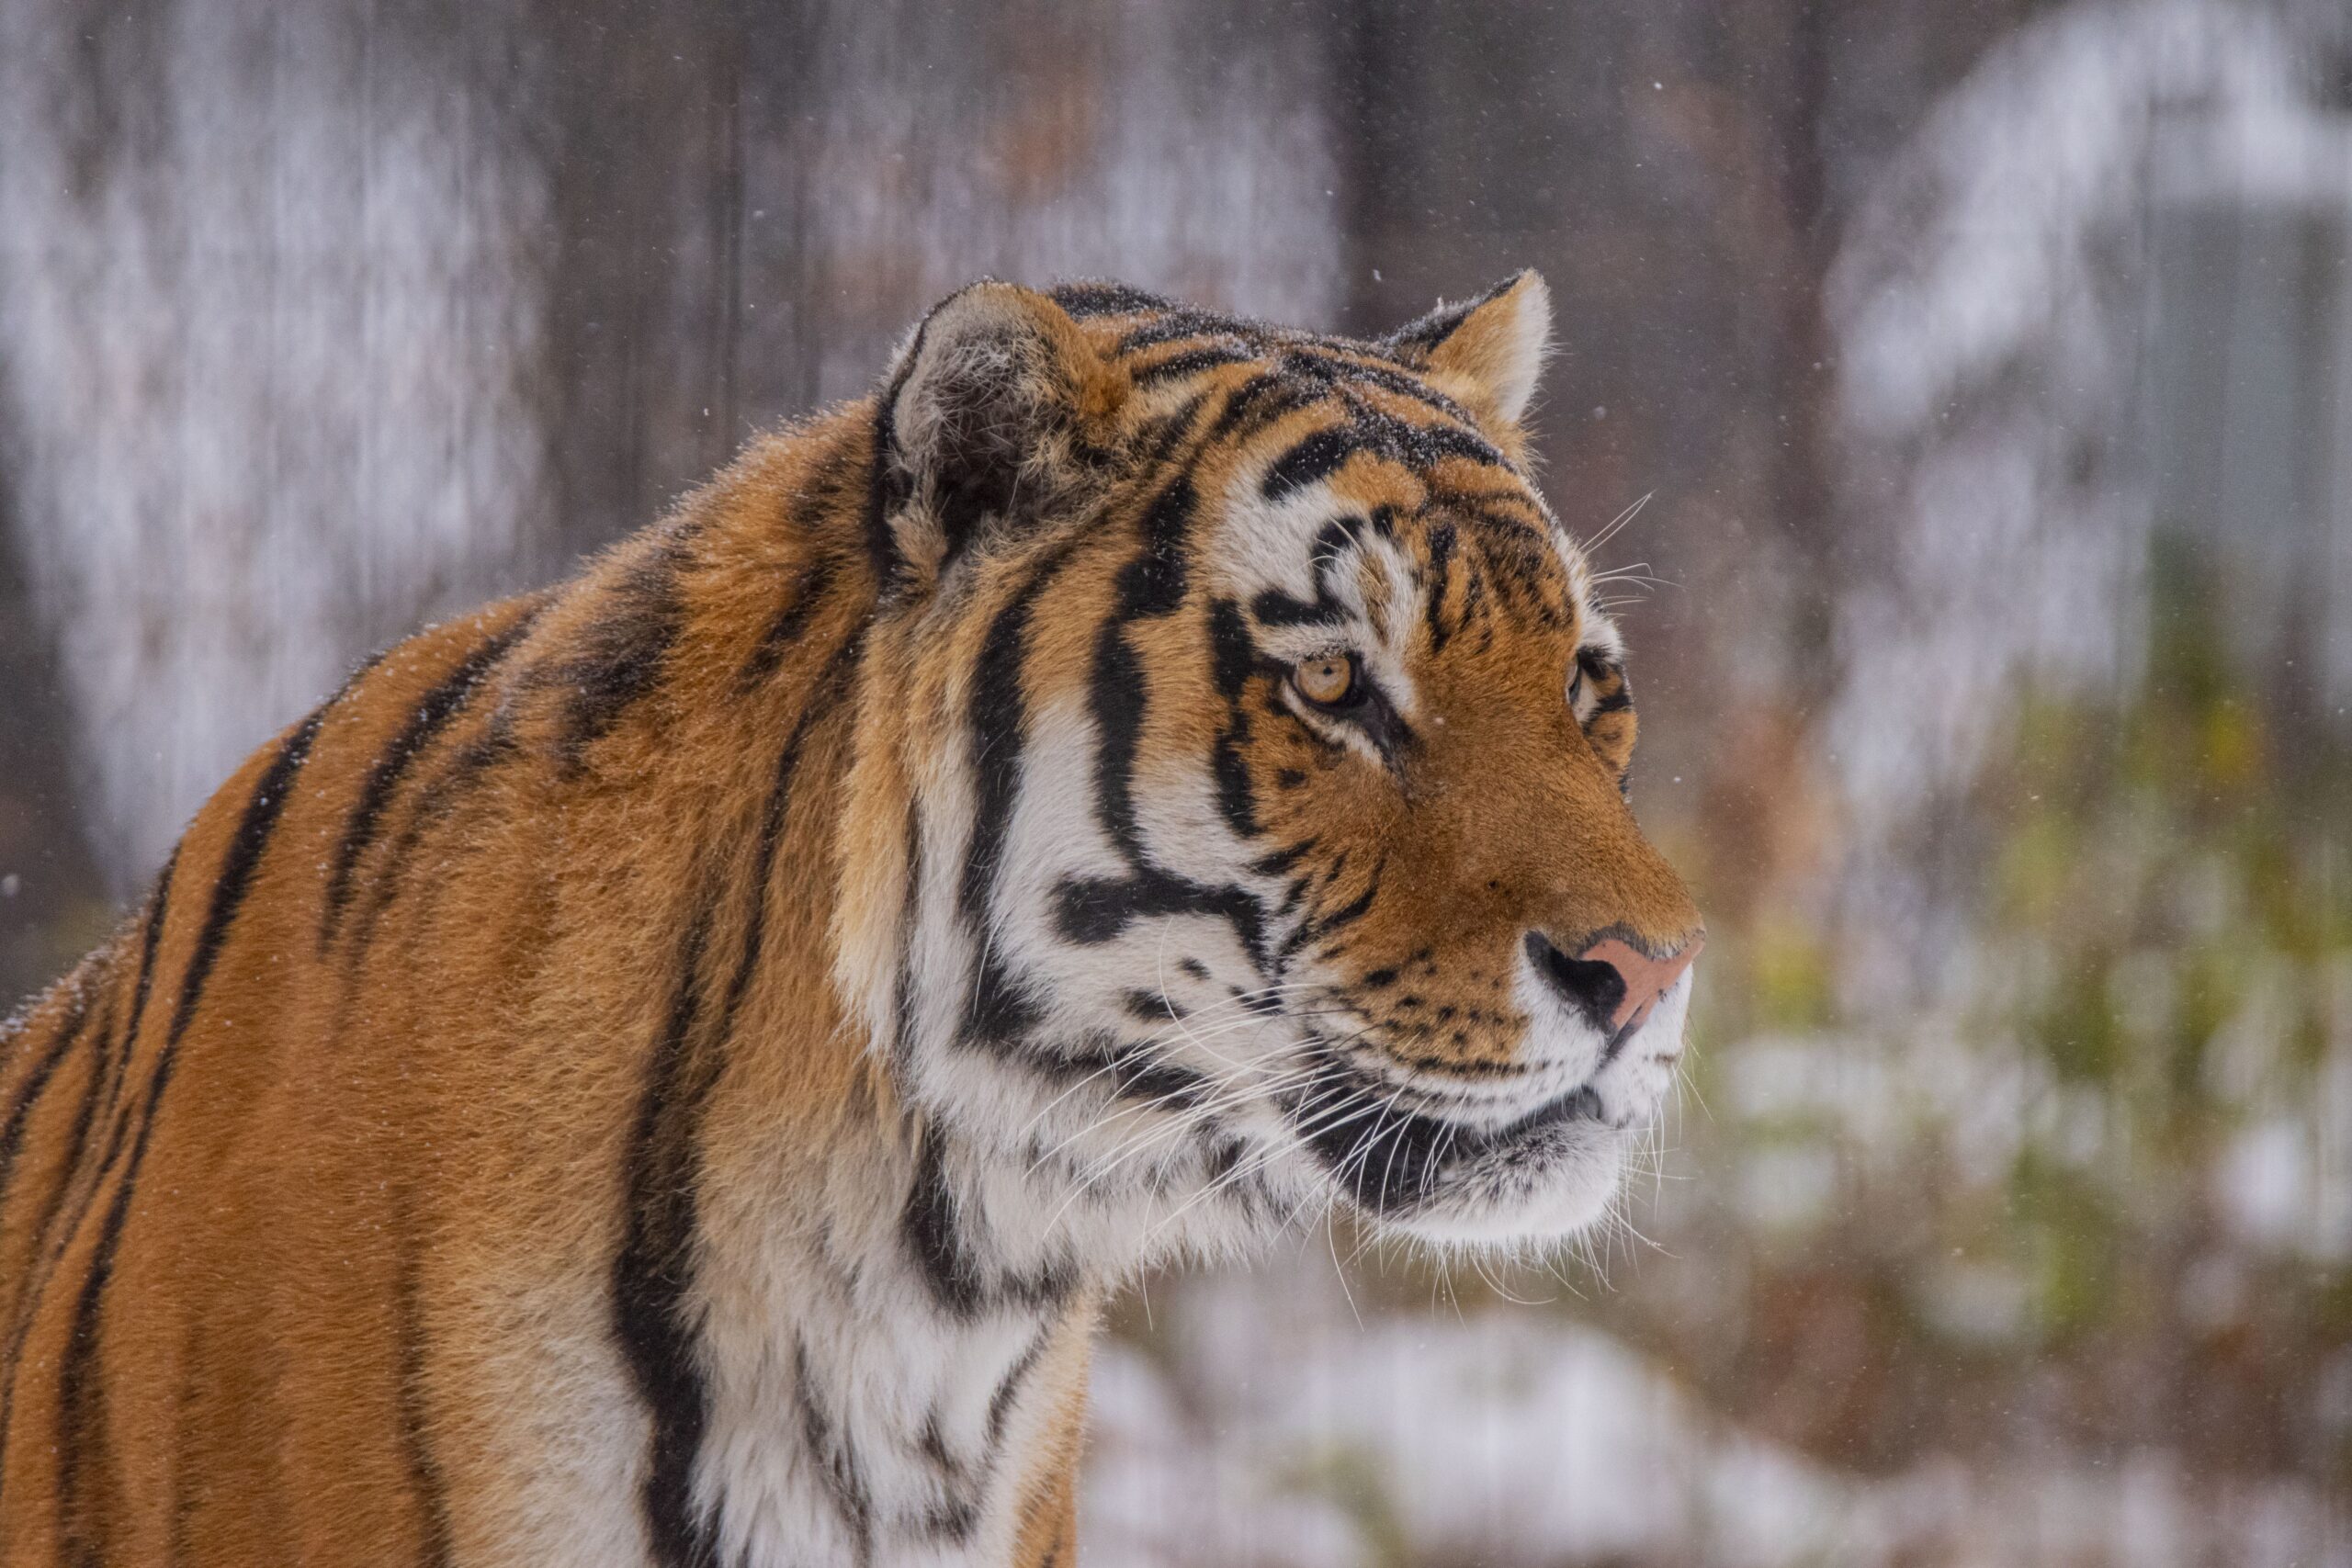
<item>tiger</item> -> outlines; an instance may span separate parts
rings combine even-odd
[[[1089,1350],[1113,1294],[1148,1268],[1236,1258],[1334,1218],[1442,1252],[1534,1248],[1592,1225],[1671,1092],[1704,926],[1628,803],[1635,725],[1623,646],[1585,553],[1534,486],[1525,423],[1552,331],[1546,286],[1530,271],[1375,340],[1269,326],[1110,283],[970,285],[924,315],[872,394],[772,434],[567,582],[428,627],[378,657],[249,760],[198,812],[139,908],[0,1033],[0,1562],[8,1564],[1066,1564],[1074,1558]]]

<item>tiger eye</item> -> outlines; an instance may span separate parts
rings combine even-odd
[[[1295,666],[1293,676],[1294,682],[1301,694],[1310,702],[1321,706],[1333,707],[1344,705],[1355,695],[1358,678],[1352,656],[1339,652],[1304,660]]]

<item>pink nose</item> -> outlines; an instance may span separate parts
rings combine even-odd
[[[1675,953],[1661,958],[1651,958],[1619,938],[1608,938],[1587,948],[1578,957],[1584,962],[1604,964],[1618,974],[1623,987],[1622,997],[1609,1021],[1612,1033],[1639,1024],[1692,963],[1704,945],[1702,938],[1694,938]]]
[[[1696,936],[1671,953],[1652,958],[1621,938],[1610,937],[1592,942],[1571,959],[1540,932],[1529,932],[1525,941],[1529,954],[1539,974],[1577,1010],[1615,1037],[1640,1024],[1688,968],[1703,947],[1703,938]]]

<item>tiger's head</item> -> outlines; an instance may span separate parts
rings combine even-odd
[[[1448,1244],[1572,1234],[1603,1212],[1630,1146],[1661,1110],[1679,1054],[1702,921],[1684,886],[1639,829],[1624,796],[1635,731],[1618,631],[1596,604],[1587,559],[1531,482],[1521,427],[1550,330],[1545,286],[1532,272],[1374,342],[1233,321],[1118,287],[974,285],[938,306],[910,340],[875,407],[868,547],[883,582],[848,788],[835,967],[909,1104],[993,1175],[976,1179],[1073,1256],[1142,1258],[1162,1243],[1210,1246],[1344,1204],[1376,1225]]]

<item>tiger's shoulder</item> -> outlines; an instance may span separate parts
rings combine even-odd
[[[813,836],[787,847],[771,812],[778,753],[835,744],[810,694],[842,677],[872,592],[862,535],[871,422],[842,413],[753,444],[727,471],[562,582],[432,625],[365,662],[321,705],[260,747],[197,812],[149,892],[106,943],[0,1026],[0,1562],[65,1561],[75,1545],[139,1561],[170,1517],[232,1561],[289,1554],[306,1538],[422,1557],[450,1529],[420,1467],[438,1429],[487,1441],[494,1398],[530,1413],[525,1377],[489,1366],[496,1297],[545,1290],[523,1258],[533,1233],[603,1247],[641,1120],[627,1095],[671,1028],[668,966],[741,941],[746,912],[714,894],[758,839],[814,909],[830,863]],[[302,1491],[333,1471],[379,1510],[330,1518]],[[153,1494],[156,1466],[243,1478],[201,1498]],[[865,1080],[847,1069],[793,1086],[809,1102],[841,1102]]]

